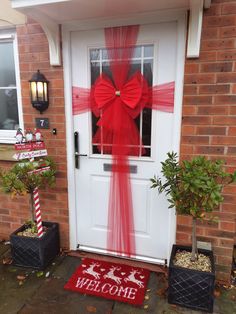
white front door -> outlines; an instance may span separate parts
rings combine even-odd
[[[179,133],[179,129],[174,131],[174,114],[161,112],[148,109],[144,109],[140,116],[136,121],[145,147],[144,155],[140,149],[140,157],[130,157],[132,194],[133,199],[136,248],[137,258],[144,260],[164,260],[168,258],[170,244],[173,240],[173,214],[168,208],[168,203],[163,195],[158,195],[157,190],[150,189],[150,179],[155,174],[160,175],[161,161],[166,158],[166,153],[172,150],[175,132]],[[91,143],[97,128],[96,124],[97,120],[90,112],[74,116],[74,132],[78,132],[79,138],[79,153],[83,155],[79,159],[79,169],[75,169],[76,195],[76,243],[85,250],[99,252],[106,252],[106,243],[108,212],[109,187],[111,172],[111,156],[99,151],[96,146]],[[177,68],[176,64],[177,46],[177,21],[159,24],[141,25],[140,28],[134,57],[132,61],[132,70],[141,70],[148,82],[154,85],[175,81]],[[77,31],[71,33],[71,61],[72,86],[90,87],[102,71],[109,74],[109,62],[107,52],[105,48],[104,29],[99,30]]]

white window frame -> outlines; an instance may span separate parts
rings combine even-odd
[[[18,46],[16,34],[16,31],[11,29],[5,30],[7,29],[3,30],[0,30],[0,42],[12,42],[13,44],[14,61],[15,65],[16,88],[17,95],[18,109],[19,122],[19,126],[23,131],[24,127],[23,120],[22,103],[21,88],[20,80],[19,61]],[[16,130],[1,130],[0,128],[0,143],[7,144],[14,144],[15,140]]]

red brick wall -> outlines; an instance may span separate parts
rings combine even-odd
[[[47,117],[50,121],[50,130],[42,130],[48,152],[48,154],[53,157],[58,166],[58,170],[55,188],[40,190],[40,197],[43,220],[54,221],[60,223],[61,239],[61,245],[68,247],[69,243],[68,238],[69,231],[68,216],[66,158],[65,118],[64,97],[63,67],[52,67],[49,62],[48,41],[41,27],[32,20],[28,20],[27,24],[23,26],[17,27],[17,32],[20,63],[20,71],[22,95],[24,122],[24,128],[35,129],[35,117]],[[22,224],[25,220],[29,218],[29,203],[27,197],[21,197],[12,200],[9,196],[1,194],[0,201],[0,238],[8,238],[10,232],[14,230]],[[42,115],[31,106],[29,94],[29,85],[28,81],[38,69],[43,73],[50,82],[49,86],[50,104],[48,109]],[[12,166],[12,162],[1,162],[0,166]],[[52,135],[52,128],[57,128],[57,135]]]
[[[186,61],[185,72],[182,133],[181,144],[181,159],[188,158],[194,155],[205,155],[211,158],[225,159],[229,172],[236,169],[236,1],[213,0],[211,8],[204,11],[203,25],[200,58]],[[224,189],[225,201],[215,213],[219,218],[219,223],[211,225],[207,223],[199,223],[197,229],[198,239],[212,243],[216,259],[217,279],[229,281],[232,259],[232,250],[235,242],[236,226],[236,185],[232,185]],[[177,226],[177,239],[178,243],[189,243],[191,238],[190,217],[178,217]]]

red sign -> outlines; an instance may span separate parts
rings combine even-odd
[[[22,150],[31,150],[44,149],[45,147],[45,143],[43,142],[33,142],[31,143],[27,143],[15,144],[15,150],[21,151]]]

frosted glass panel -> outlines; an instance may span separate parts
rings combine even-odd
[[[16,89],[1,89],[0,92],[0,129],[5,130],[13,130],[18,128],[19,124],[18,113],[17,96]]]
[[[13,48],[13,43],[11,42],[0,42],[0,87],[16,86],[15,69],[14,59]]]

